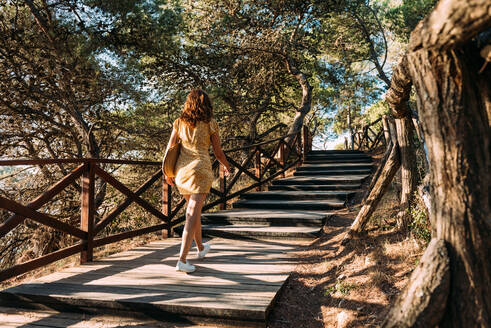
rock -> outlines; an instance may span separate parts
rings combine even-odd
[[[344,274],[342,274],[338,276],[337,280],[340,281],[345,279],[346,277],[346,275]]]

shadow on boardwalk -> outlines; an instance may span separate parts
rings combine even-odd
[[[192,254],[189,258],[197,267],[197,271],[190,275],[174,271],[180,247],[180,239],[168,239],[132,249],[85,265],[70,268],[6,290],[0,294],[3,305],[16,303],[24,305],[43,304],[45,308],[61,312],[66,311],[83,313],[124,314],[134,316],[143,315],[158,320],[184,320],[189,319],[188,323],[198,321],[207,321],[209,317],[232,322],[245,320],[251,324],[265,320],[270,310],[270,305],[293,268],[293,263],[288,253],[296,249],[300,243],[292,241],[260,241],[213,239],[212,244],[212,252],[203,260],[194,259]],[[34,322],[30,322],[26,327],[34,325],[46,325],[54,319],[50,316],[45,316]]]

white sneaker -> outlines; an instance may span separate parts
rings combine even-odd
[[[200,259],[204,258],[209,251],[210,251],[211,247],[208,243],[203,243],[203,247],[204,247],[202,251],[199,251],[199,249],[197,249],[197,255],[199,259]]]
[[[194,272],[196,268],[195,267],[195,266],[191,264],[187,261],[184,263],[179,260],[178,261],[175,268],[177,270],[175,271],[180,271],[188,273]]]

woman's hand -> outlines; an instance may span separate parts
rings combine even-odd
[[[226,167],[225,165],[224,170],[224,176],[227,177],[230,175],[230,167]]]
[[[168,185],[169,184],[171,186],[175,185],[174,184],[174,178],[173,178],[166,176],[165,179]]]

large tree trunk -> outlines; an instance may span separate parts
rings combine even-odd
[[[385,319],[382,325],[383,328],[427,327],[433,327],[437,326],[441,319],[447,302],[450,280],[449,262],[447,249],[444,240],[432,239],[421,259],[417,267],[411,275],[410,282],[403,292],[399,295],[394,305],[390,310]]]
[[[399,230],[407,232],[410,219],[409,210],[413,203],[417,180],[415,150],[413,144],[413,125],[410,117],[406,116],[395,120],[397,133],[397,139],[399,146],[401,157],[401,192],[399,212],[397,216],[397,225]]]
[[[488,327],[490,321],[491,305],[491,257],[490,178],[490,122],[486,110],[491,103],[491,72],[489,68],[481,75],[477,74],[481,61],[476,47],[469,45],[462,50],[446,50],[440,52],[422,49],[409,54],[409,68],[412,79],[417,91],[419,112],[428,147],[431,171],[432,207],[430,216],[435,237],[446,241],[448,245],[452,278],[448,303],[441,325],[443,327]]]

